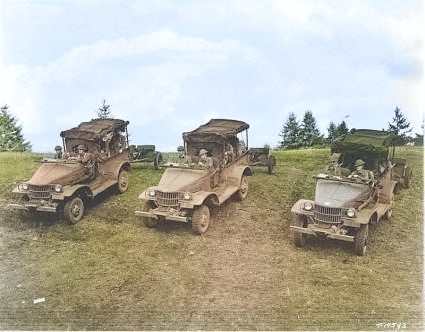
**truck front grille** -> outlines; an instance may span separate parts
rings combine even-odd
[[[30,200],[48,200],[51,198],[51,194],[54,190],[54,186],[52,185],[29,185],[28,196]]]
[[[178,209],[179,205],[179,198],[181,197],[181,193],[177,192],[168,192],[156,191],[155,194],[155,200],[157,205],[161,208],[171,208]]]
[[[343,209],[342,208],[338,208],[326,207],[317,205],[315,206],[314,215],[314,221],[320,225],[324,226],[328,226],[339,224],[341,223],[341,221],[343,213]]]

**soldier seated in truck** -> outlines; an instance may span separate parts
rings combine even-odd
[[[352,178],[359,178],[363,180],[373,181],[374,180],[374,176],[372,171],[366,170],[364,168],[365,163],[363,160],[359,159],[355,161],[354,167],[355,165],[355,170],[353,171],[349,177]]]
[[[213,167],[213,161],[212,157],[209,157],[208,154],[208,150],[204,149],[201,149],[199,153],[199,158],[198,165],[200,165],[202,167],[209,168]]]

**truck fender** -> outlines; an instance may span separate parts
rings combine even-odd
[[[308,214],[309,211],[307,211],[302,208],[306,202],[310,202],[314,207],[314,201],[310,200],[302,199],[300,199],[293,205],[290,212],[296,215],[300,215],[300,214],[304,215]]]
[[[126,161],[123,162],[120,163],[122,164],[118,165],[120,166],[115,168],[114,173],[115,178],[118,178],[119,173],[121,169],[123,169],[129,172],[131,168],[130,163]]]
[[[368,224],[371,220],[374,215],[378,216],[378,214],[377,209],[364,209],[362,210],[357,212],[357,215],[355,219],[355,222],[359,224]]]
[[[59,194],[62,198],[54,196],[53,198],[56,199],[60,199],[62,200],[71,197],[77,193],[81,193],[85,196],[87,197],[91,197],[94,195],[93,194],[89,186],[81,184],[76,184],[78,185],[67,186],[61,194]]]
[[[218,196],[214,193],[209,192],[205,191],[202,191],[195,193],[191,202],[192,206],[199,206],[205,203],[210,206],[211,205],[218,205],[219,200]]]
[[[243,166],[238,166],[233,169],[229,174],[228,180],[229,182],[228,184],[237,186],[241,185],[240,184],[241,177],[244,175],[247,176],[252,176],[252,171],[250,167],[242,165]]]

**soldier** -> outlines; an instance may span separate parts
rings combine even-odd
[[[355,161],[354,167],[355,165],[355,170],[353,171],[349,177],[352,178],[360,178],[366,180],[373,180],[374,178],[374,176],[372,172],[368,170],[363,169],[365,163],[363,160],[359,159]]]
[[[208,156],[208,151],[205,149],[201,149],[199,153],[199,160],[198,165],[202,166],[203,167],[210,168],[213,166],[213,162],[212,158]]]
[[[62,159],[63,155],[62,151],[62,147],[58,145],[58,146],[55,147],[55,159]]]
[[[232,145],[227,143],[226,144],[226,150],[224,154],[224,163],[225,165],[233,161],[234,157],[234,150]]]

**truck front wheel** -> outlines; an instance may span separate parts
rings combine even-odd
[[[144,223],[146,227],[151,228],[158,226],[158,222],[157,219],[152,218],[148,217],[142,217]],[[152,209],[155,208],[155,203],[152,201],[146,201],[144,204],[143,210],[144,212],[148,212]]]
[[[192,220],[192,230],[197,234],[202,234],[206,232],[209,226],[210,222],[210,211],[207,205],[202,205],[198,207],[193,211]]]
[[[355,236],[354,243],[354,250],[355,254],[359,256],[363,256],[366,252],[367,245],[368,239],[369,228],[368,224],[362,224],[357,232]]]
[[[295,246],[300,247],[301,247],[305,246],[307,238],[307,236],[308,235],[298,231],[294,231],[293,237],[294,235],[294,242]],[[293,217],[293,225],[296,226],[300,227],[304,227],[304,221],[305,217],[303,216],[297,215]]]
[[[68,224],[75,224],[80,221],[83,217],[85,209],[84,203],[82,199],[77,196],[73,196],[65,203],[64,208],[64,217]]]

